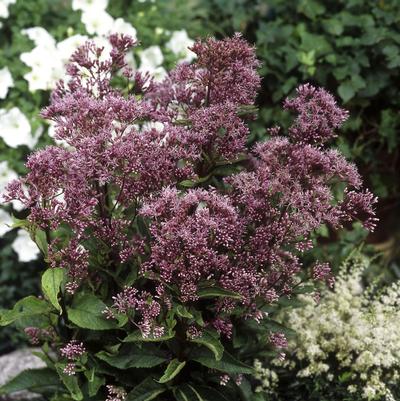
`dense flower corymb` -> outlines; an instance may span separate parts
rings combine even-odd
[[[119,360],[116,367],[132,365],[123,355],[116,356],[121,344],[113,343],[125,333],[129,338],[126,342],[162,342],[159,351],[168,351],[168,360],[182,368],[182,363],[190,354],[190,344],[203,344],[211,338],[216,359],[221,357],[222,344],[235,344],[236,325],[248,320],[258,326],[266,316],[264,306],[292,293],[299,272],[305,269],[300,256],[313,246],[312,235],[323,223],[337,229],[345,222],[360,218],[368,229],[374,228],[373,196],[362,188],[358,171],[337,152],[327,148],[326,144],[347,114],[335,104],[331,95],[308,85],[299,89],[295,98],[287,101],[286,106],[298,114],[287,136],[273,128],[274,137],[247,150],[247,120],[254,117],[254,101],[260,82],[254,50],[239,35],[220,41],[211,38],[194,44],[191,49],[198,56],[193,64],[180,64],[159,84],[147,74],[133,73],[126,65],[124,55],[136,43],[125,35],[111,35],[112,50],[109,54],[89,41],[75,52],[68,67],[69,81],[59,83],[43,116],[55,124],[56,139],[62,140],[65,146],[50,146],[31,155],[27,163],[28,175],[8,185],[7,200],[19,199],[30,210],[29,221],[31,230],[41,230],[47,242],[46,259],[52,268],[58,268],[67,274],[63,290],[67,310],[61,313],[62,325],[88,328],[67,306],[94,301],[96,314],[94,321],[105,330],[115,328],[116,336],[104,337],[109,347],[95,355],[101,361]],[[69,343],[60,353],[68,359],[63,371],[70,376],[78,372],[85,357],[76,362],[75,343],[64,337],[62,344]],[[318,264],[308,273],[316,280],[328,279],[328,268]],[[287,338],[280,333],[268,333],[264,340],[284,348]],[[238,378],[223,375],[222,383],[228,386]],[[343,197],[338,201],[333,194],[344,187]],[[115,89],[114,81],[124,82],[123,89]],[[111,390],[108,397],[122,398]],[[175,343],[169,348],[164,344],[168,339]],[[94,336],[84,343],[90,348]]]

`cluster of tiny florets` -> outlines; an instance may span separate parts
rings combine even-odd
[[[174,302],[193,304],[200,301],[199,290],[214,287],[234,295],[230,297],[213,297],[208,304],[212,311],[203,323],[229,339],[232,334],[231,312],[240,305],[243,318],[254,318],[258,323],[263,316],[257,305],[276,302],[281,296],[290,295],[298,272],[303,269],[301,255],[313,246],[312,235],[323,223],[336,229],[346,222],[359,218],[369,230],[375,228],[374,197],[361,189],[361,180],[356,168],[337,152],[324,146],[348,116],[325,90],[306,85],[299,88],[295,97],[286,101],[285,107],[297,114],[287,137],[276,127],[271,130],[272,138],[249,149],[245,146],[249,130],[246,121],[254,116],[254,102],[260,83],[254,49],[238,35],[219,41],[212,38],[196,42],[192,48],[198,59],[192,64],[179,64],[161,83],[155,83],[149,75],[133,74],[124,61],[125,52],[136,43],[125,35],[111,35],[111,54],[89,42],[76,51],[68,68],[69,81],[59,83],[42,115],[55,123],[58,145],[40,150],[28,158],[28,175],[10,184],[5,198],[9,201],[17,199],[30,209],[29,221],[46,232],[49,244],[47,259],[52,267],[63,267],[67,273],[67,293],[72,294],[82,287],[99,290],[103,281],[126,269],[137,269],[139,281],[124,289],[124,283],[116,280],[116,287],[110,286],[105,317],[112,318],[119,314],[127,315],[129,323],[138,327],[143,336],[162,336],[164,332],[163,318]],[[316,280],[329,280],[327,268],[317,264],[312,274]],[[111,84],[118,70],[127,82],[127,87],[120,91]],[[339,202],[334,195],[337,182],[347,189]],[[188,328],[188,336],[196,336],[198,328]],[[285,341],[273,335],[272,340],[281,346]],[[51,235],[56,229],[63,239]]]
[[[76,340],[72,340],[59,350],[62,357],[66,358],[68,361],[64,369],[64,373],[70,376],[75,375],[76,371],[76,361],[86,352],[86,348],[85,348],[83,343]]]

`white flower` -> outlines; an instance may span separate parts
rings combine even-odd
[[[114,33],[130,35],[133,39],[137,39],[137,32],[135,28],[132,25],[121,18],[116,18],[118,19],[115,19],[110,33]]]
[[[59,53],[60,58],[63,64],[67,64],[71,56],[79,46],[83,45],[88,39],[88,36],[84,35],[77,34],[72,36],[71,36],[57,43],[56,47]]]
[[[22,33],[29,37],[35,44],[37,46],[50,48],[54,48],[55,44],[56,43],[54,38],[42,27],[33,27],[22,30]]]
[[[164,59],[163,55],[159,46],[152,46],[140,52],[140,70],[143,71],[147,71],[151,73],[155,71],[162,63]]]
[[[196,56],[189,48],[194,44],[194,41],[188,37],[186,30],[181,30],[179,31],[174,31],[171,36],[170,40],[166,43],[166,47],[170,50],[176,55],[180,57],[180,61],[184,61],[189,62],[193,60]]]
[[[83,11],[81,19],[82,22],[85,26],[87,32],[92,35],[96,34],[101,35],[107,35],[112,29],[114,22],[113,18],[106,11],[102,10],[98,10],[94,11],[90,9]]]
[[[21,53],[20,58],[27,66],[31,67],[31,71],[24,75],[24,78],[29,82],[29,89],[32,93],[37,90],[48,90],[53,89],[55,84],[64,74],[64,66],[59,53],[56,47],[56,43],[53,37],[44,29],[40,27],[35,27],[22,31],[32,40],[33,40],[36,46],[29,52]]]
[[[73,0],[72,3],[72,9],[75,10],[81,10],[85,11],[91,9],[94,11],[99,10],[104,10],[107,8],[108,4],[108,0]]]
[[[36,145],[37,141],[37,137],[33,137],[31,134],[31,128],[28,120],[24,114],[16,107],[14,107],[7,111],[3,109],[0,112],[0,128],[1,126],[0,134],[7,146],[15,148],[21,145],[25,145],[32,149]]]
[[[10,4],[13,4],[17,1],[15,0],[0,0],[0,18],[8,18],[9,16],[9,12],[8,8]]]
[[[0,209],[0,237],[1,237],[13,228],[11,226],[13,223],[12,219],[10,215],[10,214],[5,211],[4,209]]]
[[[162,67],[157,67],[152,73],[153,77],[155,81],[160,82],[164,80],[164,79],[167,75],[167,71]]]
[[[6,98],[9,88],[13,87],[14,83],[10,72],[8,68],[6,67],[5,67],[0,70],[0,99],[2,99]]]
[[[9,182],[17,178],[18,178],[18,176],[16,172],[9,168],[7,161],[3,161],[1,162],[0,163],[0,195],[2,195],[5,189],[5,188]]]
[[[24,262],[28,262],[34,260],[39,256],[40,252],[36,244],[31,239],[29,233],[24,230],[19,230],[16,238],[12,244],[12,249],[17,253],[19,261]]]

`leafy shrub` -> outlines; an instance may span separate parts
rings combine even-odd
[[[272,399],[311,400],[349,399],[354,400],[395,400],[400,396],[399,377],[400,358],[398,329],[400,309],[400,287],[398,282],[383,289],[374,285],[364,286],[363,276],[370,263],[369,259],[358,252],[354,253],[341,267],[341,271],[333,291],[324,291],[318,305],[312,298],[301,295],[304,306],[290,311],[281,317],[298,335],[289,342],[288,357],[285,361],[277,361],[269,368],[263,368],[259,360],[256,364],[257,377],[260,382],[259,391],[269,393]]]
[[[279,135],[279,127],[271,128],[272,139],[255,145],[249,152],[245,147],[249,130],[245,122],[255,114],[254,101],[260,82],[254,50],[238,35],[222,41],[211,39],[196,42],[192,48],[197,57],[193,64],[181,63],[159,84],[145,74],[135,72],[125,63],[125,54],[135,43],[128,35],[110,35],[111,53],[89,41],[75,52],[67,69],[69,81],[59,83],[42,115],[56,124],[56,139],[63,143],[34,152],[27,161],[28,175],[7,185],[6,201],[18,200],[31,210],[25,225],[40,248],[49,266],[42,276],[43,299],[32,295],[17,302],[13,309],[0,313],[0,325],[19,323],[34,344],[41,344],[47,369],[23,373],[2,388],[2,393],[28,387],[57,399],[88,399],[129,400],[245,399],[254,400],[250,382],[242,377],[254,371],[248,364],[257,356],[287,344],[281,326],[264,313],[293,293],[311,290],[301,280],[332,281],[329,266],[320,262],[304,268],[300,256],[312,246],[310,235],[324,223],[339,228],[344,222],[360,219],[368,230],[375,227],[372,193],[362,190],[358,170],[327,144],[348,115],[326,91],[307,85],[299,86],[296,97],[285,101],[285,108],[297,114],[285,137]],[[342,194],[336,201],[333,189]],[[224,385],[222,394],[216,384]]]

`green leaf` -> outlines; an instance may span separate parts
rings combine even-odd
[[[105,383],[105,378],[99,376],[95,374],[95,369],[90,369],[92,370],[85,370],[84,374],[88,381],[87,383],[88,385],[88,392],[90,397],[95,396],[102,385],[103,386]]]
[[[188,188],[193,188],[196,184],[196,182],[192,180],[184,180],[179,183],[179,184],[181,187]]]
[[[68,390],[73,400],[79,401],[83,400],[83,394],[80,388],[77,377],[73,375],[68,375],[63,372],[64,369],[66,364],[64,363],[57,363],[56,366],[57,372],[58,374],[65,386]]]
[[[32,317],[35,315],[42,315],[48,313],[51,309],[50,305],[47,301],[39,299],[34,296],[29,296],[18,301],[14,306],[12,310],[0,311],[0,326],[6,326],[22,318],[27,317]]]
[[[58,300],[58,295],[60,291],[62,282],[63,282],[65,270],[61,268],[48,268],[44,273],[41,280],[43,293],[45,294],[51,303],[57,310],[61,312],[61,307]]]
[[[193,386],[195,385],[191,386],[196,389],[196,390],[201,396],[204,400],[205,401],[216,401],[214,400],[223,401],[228,401],[228,399],[221,393],[215,389],[211,387],[205,386]]]
[[[355,90],[354,90],[352,82],[349,80],[347,80],[340,84],[340,85],[338,88],[338,94],[340,95],[344,102],[346,102],[353,98],[355,94]]]
[[[94,330],[107,330],[114,329],[118,327],[116,322],[105,319],[103,312],[106,308],[106,306],[102,301],[92,294],[84,294],[77,297],[74,301],[71,308],[67,308],[68,317],[70,321],[79,327]]]
[[[47,239],[45,231],[44,231],[40,229],[36,229],[33,239],[44,256],[46,258],[48,254],[48,246]]]
[[[171,339],[175,337],[175,332],[171,330],[166,334],[160,337],[143,337],[141,332],[142,331],[138,330],[125,337],[123,341],[124,342],[159,342],[166,341]]]
[[[186,318],[192,319],[193,317],[193,316],[188,310],[185,306],[181,305],[178,305],[176,309],[176,311],[177,315],[181,317]]]
[[[37,369],[25,370],[2,386],[0,388],[0,394],[9,394],[17,391],[26,390],[37,393],[48,392],[55,392],[58,390],[62,390],[62,386],[59,378],[55,371],[48,368]]]
[[[97,352],[96,357],[104,361],[109,364],[109,365],[119,369],[140,368],[151,368],[160,365],[168,360],[163,353],[154,348],[144,347],[140,349],[136,347],[129,348],[124,348],[117,354],[111,354],[105,351]]]
[[[190,359],[199,363],[211,369],[215,369],[221,371],[225,373],[238,374],[249,374],[253,373],[252,367],[245,364],[236,359],[225,351],[221,360],[217,361],[214,356],[211,352],[203,348],[199,348],[192,351],[190,355]]]
[[[174,389],[174,394],[176,401],[206,401],[195,387],[189,384],[184,384]],[[219,401],[221,401],[218,399],[214,399]]]
[[[241,295],[235,292],[227,290],[222,288],[216,287],[209,287],[207,288],[202,288],[197,291],[197,294],[199,298],[205,298],[224,297],[236,299],[242,299]]]
[[[205,330],[202,336],[191,339],[190,340],[190,341],[198,344],[203,345],[213,352],[214,355],[216,360],[219,361],[221,360],[224,352],[224,348],[220,341],[219,340],[216,334],[215,334],[209,330]]]
[[[339,382],[343,383],[348,381],[352,378],[353,374],[353,373],[349,371],[344,371],[346,372],[341,373],[339,377]]]
[[[155,399],[157,396],[166,391],[166,387],[156,382],[152,377],[148,377],[133,389],[126,397],[126,401],[149,401]]]
[[[186,363],[185,361],[181,362],[177,359],[175,357],[168,365],[164,373],[160,379],[157,381],[160,383],[165,383],[171,380],[178,375],[181,370],[182,370]]]

